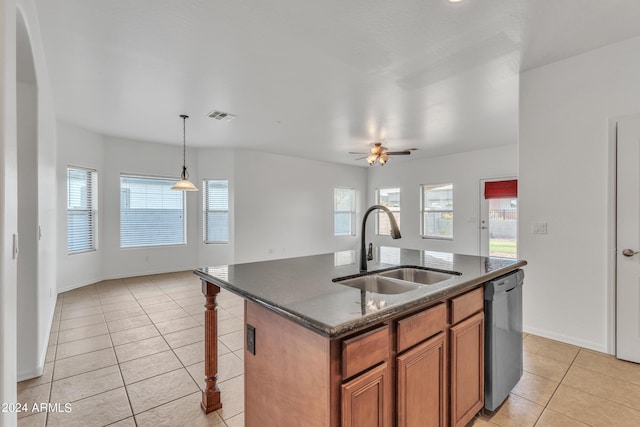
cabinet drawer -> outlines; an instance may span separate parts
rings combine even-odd
[[[406,318],[402,319],[397,322],[397,351],[401,352],[444,330],[446,326],[446,304],[442,303]]]
[[[464,294],[451,300],[451,319],[450,323],[453,325],[475,313],[484,309],[484,300],[483,287],[480,287]]]
[[[387,359],[389,355],[389,326],[385,325],[376,329],[343,341],[342,354],[342,370],[343,378],[348,378]]]

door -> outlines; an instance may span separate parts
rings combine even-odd
[[[447,371],[446,332],[441,333],[397,357],[397,427],[445,427],[447,423],[446,410],[447,391],[446,387],[447,379]]]
[[[618,122],[617,133],[617,201],[616,206],[617,218],[616,265],[616,356],[621,359],[640,363],[640,256],[637,252],[640,247],[640,118],[633,118]]]
[[[489,179],[481,180],[480,185],[481,200],[480,213],[480,255],[485,256],[509,258],[517,259],[517,240],[518,218],[517,195],[517,180],[513,178],[504,178],[502,179]]]
[[[450,334],[451,375],[450,382],[450,411],[451,427],[463,427],[484,407],[484,314],[481,312],[450,328]]]
[[[391,388],[389,366],[386,362],[379,366],[358,376],[342,385],[342,427],[390,427],[392,414],[390,394]]]

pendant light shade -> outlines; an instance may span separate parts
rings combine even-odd
[[[179,115],[183,120],[183,165],[182,169],[181,178],[171,189],[173,190],[186,191],[198,191],[198,188],[189,180],[189,176],[186,165],[186,119],[190,116],[184,115]]]

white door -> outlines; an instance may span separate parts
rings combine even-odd
[[[517,178],[503,178],[501,179],[485,179],[480,181],[480,255],[485,256],[511,258],[517,258],[517,220],[518,216],[517,201],[517,195],[493,198],[485,198],[485,187],[487,183],[497,183],[515,180]]]
[[[633,118],[618,122],[617,139],[617,207],[616,278],[616,356],[621,359],[640,363],[640,254],[635,253],[640,250],[640,118]]]

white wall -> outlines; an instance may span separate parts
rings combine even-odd
[[[202,182],[203,179],[229,179],[229,242],[220,244],[205,244],[203,241],[204,232],[203,215],[198,215],[198,230],[197,228],[199,246],[198,255],[198,266],[217,265],[230,264],[234,262],[235,240],[235,154],[233,150],[207,149],[197,149],[197,172],[199,179],[194,183],[200,188],[199,199],[203,197],[201,193],[204,189]],[[198,207],[202,207],[201,203]]]
[[[17,361],[16,352],[17,336],[16,332],[17,306],[16,278],[18,265],[12,256],[12,235],[17,232],[17,191],[16,96],[16,4],[14,0],[0,0],[0,150],[0,309],[0,402],[17,402],[16,381],[16,365]],[[15,426],[17,422],[16,413],[0,412],[0,426]]]
[[[381,245],[401,247],[423,250],[433,250],[475,255],[479,254],[480,186],[480,179],[511,177],[517,176],[517,147],[515,144],[501,147],[433,158],[403,159],[399,161],[392,160],[383,167],[376,165],[368,168],[368,205],[375,205],[375,192],[376,188],[401,187],[401,203],[400,226],[402,238],[394,241],[388,236],[375,236],[373,212],[367,222],[367,241],[373,242],[375,246]],[[421,239],[420,234],[420,184],[443,184],[453,182],[454,212],[454,240]]]
[[[18,82],[17,89],[17,152],[18,174],[18,230],[20,238],[20,253],[17,262],[17,298],[19,306],[27,308],[28,302],[38,301],[38,241],[37,237],[38,225],[38,166],[37,147],[38,143],[37,126],[37,86],[30,84]],[[38,311],[33,309],[27,310],[19,310],[17,314],[17,333],[20,338],[17,343],[18,363],[18,378],[27,378],[35,376],[39,353],[38,342]]]
[[[99,238],[104,235],[104,228],[101,209],[105,203],[103,195],[104,191],[103,136],[60,122],[58,128],[57,196],[57,201],[59,208],[57,218],[58,236],[56,260],[58,264],[57,281],[58,292],[72,286],[73,287],[94,283],[97,278],[102,278],[101,241],[96,242],[99,250],[68,255],[67,248],[67,217],[66,213],[67,199],[67,167],[71,166],[95,169],[98,174],[98,206],[100,210],[97,215],[98,233]]]
[[[28,54],[34,63],[30,66],[35,78],[34,86],[30,94],[21,100],[27,100],[21,112],[25,119],[23,133],[32,139],[36,137],[36,152],[32,149],[28,150],[28,156],[36,155],[35,159],[29,159],[26,172],[32,172],[33,164],[37,164],[37,173],[31,176],[37,180],[28,190],[36,193],[28,195],[27,206],[18,206],[18,216],[30,216],[35,212],[37,222],[31,217],[24,238],[31,245],[30,252],[25,253],[27,263],[31,264],[30,268],[36,272],[38,283],[28,285],[35,286],[35,298],[19,298],[17,302],[18,313],[31,313],[30,321],[35,322],[35,329],[18,336],[18,380],[41,375],[44,368],[48,339],[53,317],[56,300],[55,284],[57,267],[56,259],[57,223],[55,171],[56,167],[56,120],[40,32],[37,12],[33,0],[18,1],[20,16],[24,23],[23,29],[28,35],[28,47],[21,47],[28,52],[17,52]],[[35,361],[30,350],[24,353],[19,350],[25,347],[25,341],[35,339]],[[32,253],[35,247],[38,253]],[[20,282],[20,286],[28,284]]]
[[[187,245],[180,246],[121,249],[119,238],[119,178],[121,173],[161,176],[176,176],[180,169],[181,147],[103,136],[65,123],[58,126],[59,141],[57,182],[58,186],[58,234],[66,237],[66,166],[70,165],[90,168],[98,170],[98,221],[99,227],[98,248],[95,252],[67,255],[65,238],[61,238],[58,245],[58,292],[106,279],[189,269],[201,266],[225,264],[322,253],[357,248],[357,236],[333,237],[333,191],[336,186],[357,188],[358,206],[362,206],[366,185],[366,169],[249,151],[214,149],[188,149],[187,162],[192,180],[201,190],[196,193],[187,192]],[[230,244],[203,244],[202,179],[226,179],[230,181]]]
[[[601,351],[613,352],[614,327],[613,234],[613,148],[610,118],[640,113],[640,37],[629,40],[524,73],[521,78],[520,101],[520,229],[521,257],[529,261],[524,291],[524,327],[531,332]],[[532,235],[533,222],[548,222],[548,235]]]
[[[366,169],[354,166],[348,166],[250,151],[236,151],[235,158],[235,263],[317,254],[357,248],[357,236],[334,236],[333,213],[334,187],[356,188],[357,192],[358,218],[362,212],[363,192],[366,187]]]

